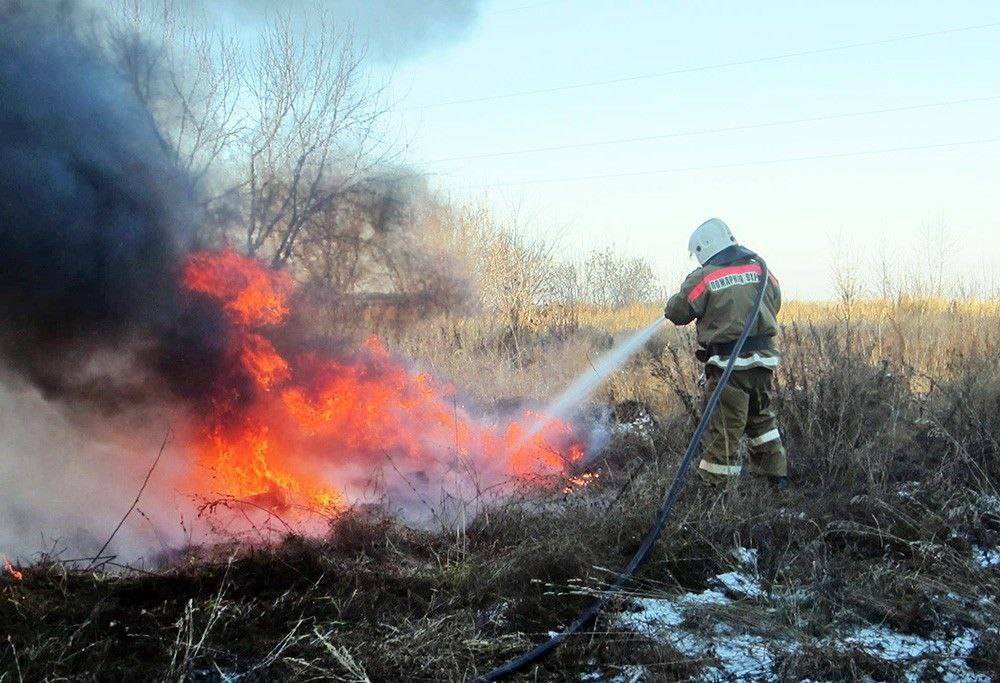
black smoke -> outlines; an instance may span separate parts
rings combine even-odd
[[[218,364],[226,329],[220,311],[203,303],[194,307],[178,288],[178,271],[185,253],[194,247],[199,217],[194,188],[162,141],[153,120],[124,79],[98,48],[86,45],[70,24],[51,14],[10,11],[0,16],[0,355],[6,368],[34,384],[49,398],[69,400],[89,399],[110,407],[139,399],[155,385],[178,389],[201,381]],[[185,357],[200,363],[196,373]]]

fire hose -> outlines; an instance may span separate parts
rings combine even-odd
[[[478,678],[478,682],[498,681],[539,661],[551,653],[571,636],[575,634],[596,618],[612,597],[624,587],[648,559],[654,546],[661,534],[683,486],[690,466],[698,452],[702,435],[718,407],[722,393],[729,381],[737,359],[753,328],[761,309],[768,284],[769,272],[767,264],[756,254],[753,259],[761,265],[760,283],[754,305],[746,320],[741,334],[734,345],[720,380],[711,395],[679,465],[677,472],[658,510],[654,521],[634,555],[607,590],[579,613],[575,619],[560,632],[521,655],[507,662]]]

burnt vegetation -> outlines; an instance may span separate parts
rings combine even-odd
[[[282,541],[189,549],[153,571],[83,570],[51,556],[23,569],[23,580],[3,579],[0,618],[7,632],[1,663],[9,679],[131,680],[135,678],[213,680],[236,674],[247,680],[313,680],[467,679],[523,649],[571,618],[636,548],[677,462],[693,420],[679,399],[654,408],[633,399],[618,410],[627,425],[648,409],[654,429],[642,439],[625,430],[614,437],[595,468],[602,476],[572,493],[530,493],[492,505],[472,520],[446,528],[415,531],[378,509],[355,510],[336,519],[324,537],[286,536]],[[859,331],[849,341],[834,322],[785,327],[780,397],[795,486],[780,497],[752,478],[721,494],[688,488],[648,566],[615,607],[627,613],[634,598],[704,591],[715,576],[734,567],[734,548],[756,549],[761,595],[741,596],[726,608],[706,606],[687,627],[709,631],[717,625],[797,643],[797,650],[777,655],[776,674],[785,678],[900,680],[912,661],[880,658],[862,647],[836,647],[830,639],[842,630],[875,624],[903,635],[955,637],[968,628],[982,634],[965,662],[974,673],[997,677],[997,567],[976,562],[976,548],[995,548],[1000,540],[997,494],[1000,384],[994,345],[955,359],[952,374],[921,386],[920,374],[894,359],[875,356],[874,337]],[[694,658],[618,624],[613,611],[543,664],[538,676],[569,680],[597,670],[611,677],[627,665],[642,664],[653,679],[686,678],[713,664],[712,656]],[[691,340],[664,335],[647,347],[626,371],[633,383],[656,382],[663,365],[675,365],[670,350]],[[697,390],[689,383],[674,387],[680,395]]]
[[[4,76],[3,144],[0,306],[5,367],[74,407],[84,389],[104,398],[118,394],[108,371],[81,384],[76,370],[94,371],[95,352],[133,341],[148,353],[150,334],[163,344],[145,373],[173,373],[174,394],[197,394],[219,335],[216,313],[162,306],[148,319],[157,295],[170,298],[177,261],[192,245],[232,245],[290,273],[302,284],[301,335],[331,345],[377,331],[396,352],[451,380],[484,406],[548,400],[621,336],[660,315],[654,274],[647,263],[600,248],[578,264],[561,261],[556,242],[527,239],[515,220],[475,207],[451,207],[399,166],[382,128],[382,90],[363,73],[363,53],[345,34],[315,42],[300,39],[287,21],[274,22],[249,54],[234,39],[156,20],[133,3],[90,47],[74,53],[83,32],[77,24],[30,24],[41,40],[25,39],[21,3],[1,3],[0,58],[45,73],[64,65],[59,96],[74,98],[46,111],[61,126],[86,102],[102,113],[119,87],[127,120],[102,131],[100,155],[84,144],[93,137],[50,126],[17,131],[36,117],[10,114],[47,81],[13,69]],[[1000,314],[994,301],[934,299],[935,290],[881,292],[877,301],[862,301],[848,285],[838,305],[788,305],[780,340],[779,411],[791,458],[792,488],[781,495],[747,475],[725,492],[687,488],[647,567],[586,635],[574,638],[526,677],[577,681],[584,674],[611,679],[641,665],[650,680],[687,679],[718,666],[725,652],[692,652],[621,622],[644,599],[668,599],[717,587],[718,575],[738,569],[735,551],[755,551],[755,592],[726,591],[730,601],[685,612],[683,629],[707,637],[723,627],[773,650],[771,676],[783,678],[902,680],[918,658],[926,678],[943,677],[948,669],[933,651],[891,658],[839,636],[866,627],[890,629],[901,637],[953,639],[972,631],[976,641],[960,658],[967,672],[1000,678],[1000,564],[994,558],[1000,541]],[[125,567],[113,556],[80,559],[56,552],[35,556],[0,574],[0,680],[345,680],[467,680],[518,654],[570,620],[636,550],[676,469],[701,403],[690,333],[664,330],[605,384],[589,409],[610,421],[610,442],[587,467],[592,477],[584,487],[560,480],[471,506],[477,514],[453,518],[426,501],[433,524],[417,529],[402,522],[389,503],[353,508],[333,518],[322,534],[298,535],[278,519],[261,534],[211,546],[179,548],[154,562]],[[48,148],[77,172],[63,201],[51,202],[52,181],[25,187],[31,164]],[[122,259],[120,231],[146,238]],[[81,244],[56,240],[68,224],[89,238]],[[63,264],[96,251],[82,274]],[[123,129],[144,154],[118,146]],[[118,307],[106,315],[86,308],[100,302]],[[140,169],[106,158],[121,153]],[[42,273],[55,293],[37,289]]]

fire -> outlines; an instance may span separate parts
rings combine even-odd
[[[600,477],[598,472],[585,472],[577,476],[572,476],[568,478],[568,482],[563,489],[563,494],[569,494],[576,490],[584,488]]]
[[[551,419],[541,430],[531,429],[540,417],[526,412],[516,419],[496,421],[475,417],[458,403],[454,387],[426,373],[416,371],[388,353],[379,339],[372,337],[360,348],[336,355],[313,349],[282,353],[275,341],[290,315],[289,299],[295,289],[291,277],[228,249],[218,252],[198,252],[188,259],[182,276],[187,291],[212,298],[223,308],[232,328],[226,351],[241,374],[221,379],[194,446],[204,473],[196,486],[200,491],[260,501],[270,507],[302,506],[334,510],[347,504],[345,492],[331,481],[363,476],[365,471],[388,466],[425,480],[470,466],[492,479],[564,473],[584,452],[569,423]]]
[[[293,279],[286,273],[269,269],[259,262],[244,257],[230,248],[219,252],[200,252],[189,256],[183,275],[183,284],[188,290],[208,294],[217,299],[236,322],[246,326],[280,324],[288,315],[287,298],[294,288]]]
[[[23,573],[17,568],[13,565],[7,557],[3,557],[3,565],[5,570],[10,577],[15,580],[19,581],[23,580]]]

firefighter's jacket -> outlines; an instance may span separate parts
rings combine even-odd
[[[689,275],[682,284],[679,292],[670,297],[665,308],[665,317],[677,325],[685,325],[696,319],[698,345],[709,351],[707,364],[725,368],[729,354],[711,352],[713,345],[730,343],[737,340],[756,301],[762,269],[754,260],[754,253],[740,246],[732,246],[724,250]],[[751,339],[772,338],[778,334],[777,317],[781,304],[781,296],[778,280],[771,274],[762,307],[754,328],[750,331]],[[758,367],[775,368],[781,360],[779,354],[772,348],[741,353],[734,366],[736,370]]]

